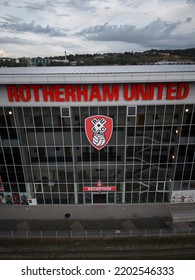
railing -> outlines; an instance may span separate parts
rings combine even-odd
[[[4,238],[15,239],[22,239],[41,238],[39,239],[50,238],[57,239],[64,238],[85,239],[96,238],[94,239],[109,238],[131,238],[140,237],[144,238],[151,237],[164,238],[162,237],[185,236],[195,236],[195,227],[190,227],[186,228],[177,228],[155,229],[141,229],[119,230],[95,230],[61,231],[0,231],[0,239]]]

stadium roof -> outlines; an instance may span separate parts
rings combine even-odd
[[[106,74],[113,73],[142,73],[175,72],[195,72],[195,64],[193,65],[142,65],[136,66],[132,65],[124,66],[72,66],[40,67],[20,67],[0,68],[0,75],[19,75],[24,74],[22,75],[51,74],[97,74],[108,73]]]
[[[54,67],[24,67],[4,68],[0,68],[0,84],[14,84],[18,83],[22,84],[47,83],[51,84],[52,83],[110,83],[145,82],[170,82],[195,81],[195,65],[142,65],[138,66],[76,66]]]

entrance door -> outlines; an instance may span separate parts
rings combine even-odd
[[[105,204],[107,202],[106,199],[106,194],[93,194],[93,203],[96,204],[100,204],[98,203],[102,204]]]

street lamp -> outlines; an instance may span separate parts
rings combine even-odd
[[[70,213],[66,213],[65,216],[66,220],[67,218],[67,222],[68,224],[68,220],[70,217]]]

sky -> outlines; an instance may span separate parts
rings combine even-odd
[[[8,1],[0,0],[0,57],[9,57],[16,58],[20,57],[55,56],[64,55],[65,50],[67,54],[72,54],[128,52],[140,52],[151,49],[169,49],[190,48],[195,47],[195,0],[54,0],[12,0]]]

